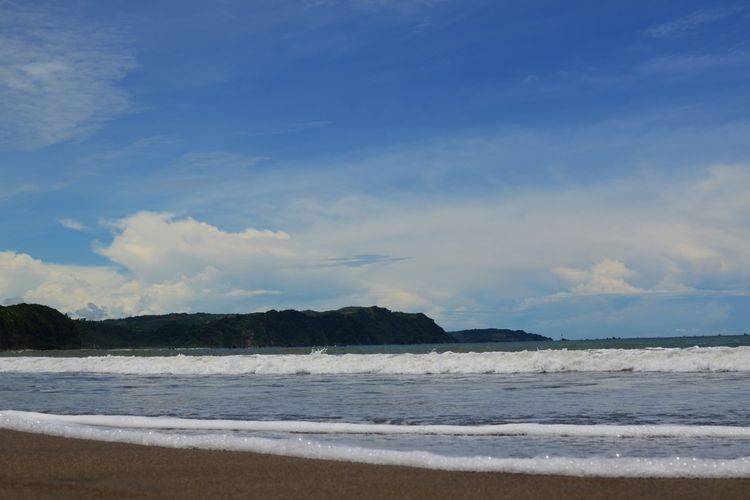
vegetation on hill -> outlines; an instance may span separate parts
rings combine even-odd
[[[104,348],[131,347],[240,347],[263,346],[301,346],[442,343],[454,341],[434,321],[423,314],[392,312],[382,307],[348,307],[334,311],[319,312],[288,310],[246,314],[172,314],[156,316],[145,316],[99,321],[78,320],[78,325],[83,345],[87,347]]]
[[[447,333],[425,314],[395,312],[379,307],[350,307],[324,312],[291,310],[244,314],[187,314],[183,313],[143,316],[98,321],[74,320],[50,307],[33,304],[20,304],[13,306],[0,307],[0,350],[17,349],[133,348],[248,347],[273,346],[287,347],[304,346],[404,344],[467,342],[537,341],[552,339],[523,331],[492,329],[459,331]]]
[[[75,322],[65,315],[54,309],[46,306],[35,304],[19,304],[10,306],[0,306],[0,350],[17,349],[33,349],[37,350],[58,349],[73,349],[82,347]]]
[[[552,341],[553,339],[538,334],[530,333],[520,330],[514,330],[489,328],[487,329],[476,329],[448,332],[455,342],[466,343],[499,342],[522,341]]]

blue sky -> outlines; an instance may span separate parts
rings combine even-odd
[[[177,311],[239,312],[289,308],[323,309],[376,304],[399,310],[426,312],[447,329],[490,326],[520,328],[552,336],[586,337],[736,333],[750,330],[750,7],[741,2],[497,2],[437,0],[337,0],[176,2],[0,1],[0,303],[42,302],[77,316],[94,318]]]

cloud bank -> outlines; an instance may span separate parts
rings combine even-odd
[[[445,325],[459,327],[481,318],[482,311],[495,311],[492,322],[535,309],[550,320],[561,315],[555,304],[573,301],[641,300],[650,311],[658,301],[670,308],[669,300],[698,299],[707,308],[715,297],[748,297],[750,289],[750,168],[742,165],[711,167],[680,181],[640,179],[559,190],[496,192],[481,198],[401,200],[367,197],[348,197],[323,205],[310,200],[295,205],[306,224],[291,231],[248,228],[233,233],[193,218],[145,211],[107,223],[114,234],[109,244],[97,244],[94,250],[111,261],[110,266],[86,267],[47,263],[24,254],[8,251],[0,253],[0,297],[21,297],[25,300],[48,304],[77,315],[95,317],[188,311],[247,311],[286,307],[305,308],[339,307],[350,304],[378,304],[396,309],[428,312]],[[610,323],[639,313],[631,302],[606,319]],[[732,313],[730,304],[705,314],[720,322]],[[590,311],[580,313],[579,320],[591,321]],[[576,316],[565,319],[575,327]]]

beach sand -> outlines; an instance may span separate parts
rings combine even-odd
[[[46,498],[184,498],[341,499],[399,498],[408,499],[480,499],[484,498],[533,499],[644,499],[648,498],[711,499],[750,499],[750,479],[618,479],[490,473],[450,472],[414,468],[292,458],[240,452],[174,449],[71,439],[0,430],[0,499]]]

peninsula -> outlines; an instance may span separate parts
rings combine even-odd
[[[425,314],[396,312],[380,307],[349,307],[325,312],[289,310],[242,314],[177,313],[162,315],[152,315],[94,321],[81,319],[74,320],[50,307],[33,304],[21,304],[12,306],[0,306],[0,350],[16,349],[141,348],[184,348],[207,347],[229,348],[275,346],[282,347],[348,345],[408,344],[433,344],[464,342],[486,342],[532,340],[552,340],[545,337],[520,331],[500,330],[447,332]]]

